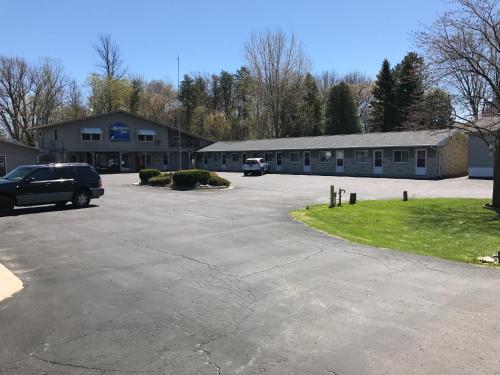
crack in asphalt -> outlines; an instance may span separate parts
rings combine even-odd
[[[324,252],[324,251],[323,247],[321,249],[302,258],[293,260],[288,262],[270,267],[257,271],[252,272],[239,277],[242,279],[258,274],[267,272],[276,269],[307,260]]]
[[[68,362],[63,362],[40,357],[32,352],[29,356],[43,362],[58,366],[68,367],[76,369],[80,369],[94,371],[98,371],[102,373],[108,372],[112,372],[136,374],[141,374],[146,372],[141,371],[125,370],[108,368],[94,367],[76,364]]]

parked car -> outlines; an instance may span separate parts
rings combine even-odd
[[[80,208],[88,206],[91,199],[99,198],[105,193],[100,176],[91,165],[80,163],[61,163],[62,164],[27,165],[18,167],[0,179],[0,216],[11,214],[15,206],[26,206],[46,204],[56,204],[63,207],[70,200],[75,208]]]
[[[245,176],[251,174],[257,174],[262,175],[265,173],[269,173],[270,171],[270,164],[267,162],[262,158],[249,158],[244,161],[243,168],[243,172]]]

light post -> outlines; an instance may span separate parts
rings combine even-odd
[[[182,170],[182,160],[181,139],[181,126],[180,115],[180,111],[179,109],[178,112],[177,116],[178,128],[178,138],[179,158],[179,170]],[[177,89],[178,99],[179,101],[180,89],[180,64],[179,57],[177,57],[178,82]],[[180,105],[179,108],[180,109]]]

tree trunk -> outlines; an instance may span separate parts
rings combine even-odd
[[[492,206],[495,208],[500,208],[500,136],[497,136],[495,141],[494,160],[493,184],[493,189]]]

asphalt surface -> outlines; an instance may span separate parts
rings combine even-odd
[[[426,181],[301,176],[242,177],[238,174],[223,174],[234,182],[235,189],[223,191],[174,191],[164,188],[132,186],[137,177],[131,174],[103,176],[106,194],[87,209],[76,210],[47,207],[18,209],[17,216],[0,219],[0,261],[22,279],[25,290],[0,303],[0,374],[117,374],[121,373],[172,374],[496,374],[500,373],[500,270],[469,265],[352,244],[315,231],[290,219],[287,211],[327,199],[330,183],[358,193],[361,198],[399,197],[405,189],[411,196],[489,196],[491,182],[462,179]]]

